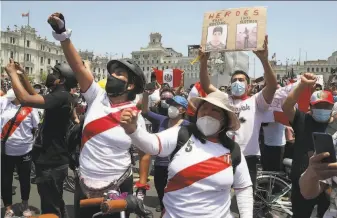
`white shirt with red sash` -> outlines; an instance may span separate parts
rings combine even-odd
[[[34,136],[32,130],[38,127],[39,121],[40,121],[38,111],[37,109],[28,107],[22,107],[20,113],[17,115],[16,120],[10,132],[8,139],[7,138],[5,149],[6,155],[13,156],[21,156],[26,154],[31,151],[33,146],[34,140]],[[9,129],[10,123],[9,121],[14,117],[21,105],[15,105],[5,97],[0,97],[1,117],[1,123],[2,137],[5,137]]]
[[[131,108],[137,111],[135,103],[128,102],[117,105],[111,105],[105,90],[104,90],[94,81],[86,92],[82,94],[86,100],[88,109],[85,118],[82,136],[82,150],[80,156],[80,173],[83,178],[93,181],[110,182],[121,177],[131,164],[131,159],[129,151],[131,144],[131,140],[129,136],[125,134],[124,129],[119,125],[122,109]],[[145,128],[145,123],[143,118],[139,112],[138,122],[139,128]]]

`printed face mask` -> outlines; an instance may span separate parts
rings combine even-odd
[[[205,117],[198,118],[196,123],[199,130],[206,136],[210,136],[218,132],[220,128],[220,121],[209,116],[203,116]]]
[[[312,109],[312,115],[315,120],[319,122],[327,122],[331,116],[331,114],[332,110],[322,109]]]
[[[169,118],[173,119],[177,117],[178,117],[179,113],[179,109],[173,106],[169,106],[168,110],[168,114]]]
[[[115,97],[123,95],[126,91],[127,93],[127,82],[126,82],[115,77],[109,74],[108,73],[107,81],[105,89],[106,91],[108,96]]]
[[[232,95],[239,97],[243,95],[244,95],[245,91],[246,91],[246,87],[244,82],[236,81],[235,82],[231,84],[231,91]]]

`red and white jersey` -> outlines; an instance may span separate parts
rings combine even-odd
[[[93,82],[89,89],[84,93],[82,93],[87,103],[88,109],[86,113],[82,136],[82,150],[80,154],[80,168],[81,176],[88,179],[102,181],[111,182],[112,180],[119,179],[123,173],[127,170],[131,163],[131,159],[129,151],[131,144],[131,139],[120,125],[120,116],[123,109],[130,108],[137,110],[135,104],[131,102],[115,105],[111,105],[105,90],[104,90],[95,82]],[[139,112],[138,122],[139,128],[145,128],[145,122]]]
[[[40,121],[39,117],[38,110],[34,108],[22,108],[20,112],[17,117],[17,122],[13,126],[9,135],[9,137],[6,142],[6,148],[5,150],[7,155],[14,156],[19,156],[24,155],[31,151],[34,141],[34,136],[32,132],[33,128],[37,129]],[[0,97],[1,117],[1,131],[3,129],[10,119],[14,117],[21,105],[15,105],[5,97]],[[4,130],[4,136],[8,131]],[[18,127],[15,125],[19,123]],[[22,122],[18,121],[22,119]]]
[[[240,99],[236,99],[230,98],[231,104],[235,108],[235,112],[239,119],[243,119],[246,121],[241,124],[239,130],[236,131],[235,140],[240,146],[242,151],[245,156],[252,155],[260,155],[260,151],[258,139],[259,139],[259,135],[261,124],[266,119],[265,117],[270,105],[266,102],[263,96],[262,91],[261,91],[256,94],[244,100]],[[230,133],[228,131],[228,136]]]
[[[165,213],[164,218],[192,217],[213,218],[217,217],[226,218],[231,218],[230,208],[231,200],[231,187],[239,189],[248,187],[252,185],[247,165],[242,153],[241,162],[236,169],[235,175],[233,175],[233,169],[231,163],[230,151],[221,144],[207,141],[204,145],[192,135],[190,140],[176,153],[168,169],[168,182],[165,191],[163,201],[165,208]],[[161,142],[161,149],[159,156],[164,157],[170,155],[176,147],[177,143],[178,134],[180,127],[174,127],[156,134]]]

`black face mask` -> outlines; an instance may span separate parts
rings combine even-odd
[[[55,82],[58,78],[53,74],[48,74],[46,80],[46,84],[45,82],[46,87],[50,89],[51,88],[56,85],[54,84]]]
[[[127,82],[126,82],[115,77],[109,74],[108,74],[107,78],[107,82],[105,88],[106,91],[108,96],[115,97],[120,96],[127,92]]]

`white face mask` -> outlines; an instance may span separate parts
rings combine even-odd
[[[36,94],[37,93],[40,93],[40,89],[35,89]]]
[[[322,109],[312,109],[312,115],[314,119],[318,122],[326,122],[330,119],[332,110]]]
[[[231,91],[232,95],[237,96],[237,97],[241,96],[245,93],[246,89],[246,86],[244,82],[236,81],[235,82],[231,84]]]
[[[168,114],[169,118],[173,119],[177,117],[179,114],[179,109],[173,106],[170,106],[168,109]]]
[[[161,100],[161,107],[164,108],[169,108],[169,104],[166,103],[166,100]]]
[[[218,132],[220,128],[220,121],[212,117],[208,116],[203,116],[205,117],[198,118],[196,123],[199,130],[206,136],[210,136]]]

